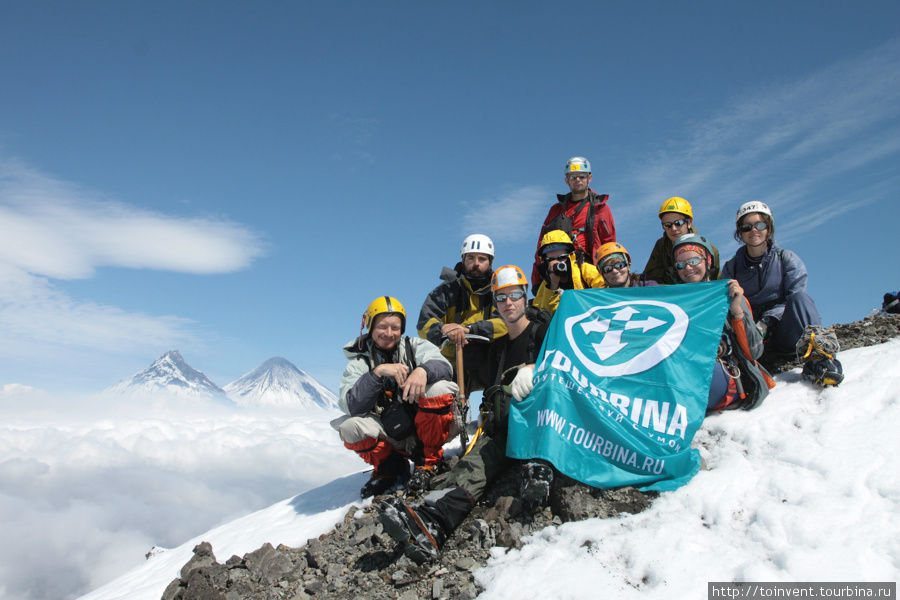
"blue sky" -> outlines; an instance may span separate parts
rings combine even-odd
[[[609,193],[619,235],[640,268],[661,232],[655,212],[664,199],[678,194],[693,203],[697,227],[731,257],[733,213],[745,200],[762,199],[773,208],[779,244],[798,252],[810,270],[809,288],[827,324],[859,319],[880,302],[882,292],[900,287],[895,226],[900,216],[900,3],[874,2],[698,2],[586,3],[570,8],[549,3],[197,2],[4,2],[0,13],[0,386],[25,385],[57,393],[97,391],[141,369],[169,349],[179,348],[189,362],[223,386],[275,354],[286,357],[334,390],[345,361],[339,347],[358,332],[360,314],[373,297],[390,293],[405,303],[412,322],[443,265],[453,266],[464,235],[479,231],[495,238],[498,264],[529,265],[541,220],[563,185],[562,167],[572,154],[592,160],[595,191]]]

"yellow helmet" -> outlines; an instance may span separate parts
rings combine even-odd
[[[594,257],[594,265],[599,265],[608,255],[619,253],[624,254],[630,268],[631,264],[631,258],[625,247],[617,242],[607,242],[599,247],[595,252]]]
[[[683,214],[692,219],[693,217],[692,208],[689,202],[683,198],[679,197],[671,197],[662,204],[659,211],[660,218],[664,213],[673,212]]]
[[[524,273],[519,267],[512,265],[507,265],[498,268],[494,271],[491,282],[491,288],[492,292],[504,287],[512,285],[519,285],[524,286],[527,290],[528,282]]]
[[[542,238],[540,244],[540,252],[542,255],[546,251],[556,250],[556,248],[548,249],[544,249],[551,244],[558,244],[565,245],[567,250],[569,253],[574,251],[575,247],[569,235],[561,230],[553,230],[546,233]]]
[[[364,314],[365,324],[367,330],[371,332],[375,317],[382,314],[398,314],[401,319],[401,332],[405,331],[406,317],[406,313],[402,304],[395,298],[387,296],[381,296],[372,301],[367,308]]]

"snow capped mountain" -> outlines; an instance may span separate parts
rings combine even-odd
[[[281,357],[275,357],[266,361],[254,370],[225,386],[224,390],[231,400],[242,406],[266,406],[337,409],[338,405],[336,395],[289,361]]]
[[[107,393],[120,394],[144,394],[157,395],[163,393],[176,396],[190,398],[202,397],[220,399],[225,399],[225,392],[204,374],[191,367],[177,350],[167,352],[146,369],[106,390]]]

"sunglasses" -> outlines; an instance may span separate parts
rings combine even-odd
[[[688,221],[685,219],[679,219],[669,222],[661,222],[663,229],[669,229],[673,227],[680,227],[686,225]]]
[[[542,261],[546,263],[549,263],[555,261],[563,261],[567,258],[567,254],[562,254],[562,255],[550,257],[546,256],[542,256]]]
[[[688,259],[684,261],[676,261],[675,266],[677,270],[682,270],[688,266],[696,267],[703,262],[703,258],[695,256]]]
[[[768,229],[768,224],[764,221],[759,221],[753,224],[743,224],[738,227],[739,231],[743,233],[749,232],[752,230],[763,231]]]
[[[585,179],[589,176],[588,175],[583,173],[575,174],[571,173],[566,176],[568,180],[579,179]]]
[[[603,274],[607,274],[614,270],[627,269],[628,265],[626,261],[618,261],[618,262],[607,264],[602,266],[601,270]]]
[[[520,291],[514,291],[507,294],[501,293],[495,293],[493,296],[495,303],[499,304],[509,299],[515,301],[522,299],[526,296],[526,292],[518,290]]]

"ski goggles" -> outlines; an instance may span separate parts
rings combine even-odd
[[[495,293],[493,296],[495,303],[499,304],[509,299],[515,301],[522,299],[526,296],[526,291],[517,290],[507,293]]]
[[[609,263],[605,264],[601,267],[601,271],[603,274],[607,274],[614,270],[619,270],[628,268],[628,262],[624,261],[618,261],[614,263]]]
[[[675,266],[677,270],[682,270],[689,266],[695,267],[705,260],[701,257],[695,256],[683,261],[676,261]]]
[[[764,221],[759,221],[753,224],[743,224],[738,227],[738,230],[743,233],[749,232],[752,230],[763,231],[768,229],[768,224]]]
[[[662,222],[661,224],[664,229],[669,229],[673,227],[681,227],[687,224],[688,221],[685,219],[679,219],[669,222]]]

